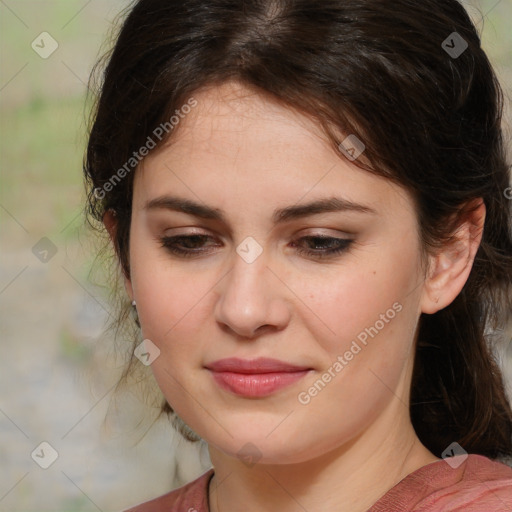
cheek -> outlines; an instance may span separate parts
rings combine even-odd
[[[205,275],[181,271],[179,265],[174,265],[164,250],[141,229],[140,230],[135,222],[132,226],[130,251],[131,278],[134,295],[137,301],[137,310],[142,328],[142,336],[153,341],[163,353],[187,343],[189,347],[194,341],[194,331],[200,324],[198,317],[202,312],[210,284]]]
[[[207,281],[206,276],[186,276],[168,272],[158,273],[154,267],[155,272],[149,273],[142,271],[137,276],[140,281],[140,285],[137,291],[141,304],[138,312],[142,328],[142,338],[151,340],[160,350],[160,355],[151,365],[152,371],[160,389],[174,409],[185,416],[190,405],[190,395],[186,392],[190,387],[190,377],[205,364],[203,357],[211,340],[207,335],[210,331],[204,327],[211,324],[211,285]]]
[[[314,320],[308,325],[316,349],[321,348],[323,367],[300,388],[301,395],[295,398],[297,409],[295,418],[308,423],[312,432],[316,429],[323,432],[320,450],[328,450],[333,440],[350,439],[374,420],[388,404],[396,400],[407,403],[407,390],[401,384],[409,359],[416,319],[415,299],[410,293],[405,275],[391,283],[377,272],[350,273],[335,283],[331,280],[307,296],[315,301],[312,307],[323,321]],[[300,440],[301,433],[298,429],[287,434]],[[331,333],[322,326],[324,321],[336,334]]]
[[[151,275],[141,272],[136,276],[140,283],[137,289],[137,295],[140,299],[140,307],[138,312],[142,327],[142,336],[150,339],[163,351],[170,354],[178,353],[186,349],[191,350],[200,338],[200,332],[202,328],[211,318],[209,302],[211,298],[211,287],[210,280],[205,276],[185,276],[174,273],[160,273]]]
[[[363,403],[357,403],[366,390],[372,390],[373,397],[381,397],[380,392],[387,396],[390,388],[395,390],[410,355],[417,318],[417,306],[419,298],[417,255],[413,247],[398,246],[381,251],[371,262],[369,257],[364,263],[350,262],[333,276],[311,279],[305,291],[308,305],[314,313],[308,326],[316,344],[322,346],[324,370],[329,370],[337,376],[327,386],[331,390],[325,394],[325,399],[339,400],[356,408],[376,407],[374,400],[367,400]]]
[[[304,302],[315,314],[316,324],[325,326],[323,330],[329,335],[324,338],[332,340],[331,349],[342,349],[344,343],[356,338],[357,335],[376,324],[379,331],[391,324],[396,323],[397,309],[401,309],[396,303],[403,305],[403,301],[411,299],[409,295],[413,288],[411,285],[415,272],[410,260],[398,264],[392,256],[387,259],[384,257],[372,264],[362,267],[356,265],[341,269],[331,275],[311,277],[302,287]]]

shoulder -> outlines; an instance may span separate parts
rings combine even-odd
[[[510,512],[512,508],[512,468],[506,465],[483,456],[471,454],[438,461],[420,468],[406,477],[381,498],[368,512],[381,512],[391,510],[398,512],[432,512],[439,511],[462,512]]]
[[[214,473],[214,469],[211,469],[195,480],[185,485],[166,494],[146,502],[137,505],[123,512],[208,512],[208,488],[209,482]]]

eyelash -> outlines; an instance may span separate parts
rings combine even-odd
[[[305,240],[316,241],[319,246],[321,244],[330,245],[334,242],[338,246],[334,248],[326,249],[320,251],[316,250],[306,249],[303,247],[296,246],[296,249],[299,254],[318,259],[333,257],[347,251],[350,247],[354,240],[333,237],[317,236],[306,236],[297,240]],[[161,238],[161,243],[163,247],[176,256],[186,258],[193,257],[198,255],[207,253],[210,251],[185,249],[179,247],[179,241],[193,242],[199,240],[211,238],[209,235],[180,235],[178,236]],[[296,242],[291,243],[296,244]]]

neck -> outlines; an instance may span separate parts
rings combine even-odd
[[[209,497],[211,512],[254,512],[264,510],[279,510],[283,512],[291,512],[299,509],[316,510],[320,508],[325,512],[365,512],[390,489],[409,474],[427,464],[439,460],[420,443],[410,422],[408,411],[400,401],[394,400],[377,425],[372,425],[355,439],[317,458],[294,464],[257,464],[249,466],[210,445],[210,457],[216,472],[210,484]]]

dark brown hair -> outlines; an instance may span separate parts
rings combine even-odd
[[[511,308],[512,271],[511,204],[505,193],[510,181],[501,127],[502,93],[475,28],[464,8],[455,0],[321,0],[140,0],[130,7],[107,59],[94,112],[84,167],[88,191],[88,213],[99,222],[108,209],[116,212],[118,223],[114,245],[123,273],[129,277],[128,247],[135,162],[125,167],[153,133],[201,89],[234,79],[320,122],[336,151],[341,141],[337,133],[354,134],[365,144],[364,161],[354,162],[363,169],[385,177],[404,187],[414,198],[425,255],[451,240],[468,204],[482,197],[487,210],[483,238],[466,285],[451,305],[432,315],[421,315],[412,384],[410,412],[414,427],[422,443],[438,457],[455,440],[469,452],[493,457],[512,455],[512,414],[498,365],[492,353],[490,334]],[[161,410],[174,415],[167,401]],[[172,139],[172,129],[158,144]],[[111,181],[123,166],[122,178]]]

